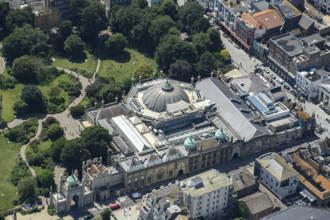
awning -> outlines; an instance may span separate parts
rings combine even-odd
[[[250,51],[250,49],[253,47],[248,45],[236,35],[236,33],[235,33],[228,27],[227,26],[224,22],[220,22],[220,24],[228,30],[232,36],[233,36],[246,48]]]

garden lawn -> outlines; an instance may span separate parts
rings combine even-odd
[[[12,184],[8,181],[10,174],[11,169],[15,166],[16,158],[17,158],[17,154],[20,150],[21,146],[21,144],[15,143],[11,143],[13,142],[8,143],[8,139],[4,137],[4,135],[2,131],[0,134],[0,165],[1,169],[0,188],[0,195],[4,193],[4,196],[0,196],[0,212],[7,210],[14,207],[12,203],[13,200],[18,199],[17,195],[16,197],[17,188]]]
[[[24,85],[22,84],[16,84],[14,89],[0,90],[0,94],[2,94],[2,117],[5,121],[9,122],[15,119],[14,113],[13,106],[16,101],[20,100],[21,92],[24,87]]]
[[[116,81],[121,82],[127,77],[131,78],[134,71],[142,65],[145,64],[150,64],[151,62],[153,69],[154,67],[154,71],[158,71],[157,70],[158,65],[157,65],[155,60],[151,58],[148,58],[134,49],[131,49],[125,48],[126,54],[121,58],[116,59],[104,58],[104,56],[102,56],[101,64],[99,70],[98,75],[106,77],[114,77]],[[127,53],[128,51],[130,54]]]
[[[38,86],[40,90],[41,90],[43,94],[48,100],[48,102],[50,98],[49,94],[50,88],[55,86],[58,87],[58,85],[59,82],[62,81],[66,81],[70,83],[71,82],[69,76],[66,74],[61,74],[61,75],[57,77],[50,83],[46,85],[40,85]],[[61,90],[60,98],[61,97],[63,97],[65,101],[64,104],[64,106],[66,106],[72,101],[69,96],[67,92],[66,92],[61,88],[59,87]]]
[[[78,68],[80,69],[84,69],[92,73],[94,73],[97,63],[97,58],[93,55],[85,51],[87,58],[87,62],[81,62],[83,63],[75,62],[71,62],[68,58],[64,57],[54,56],[55,60],[56,61],[52,62],[52,66],[56,67],[60,67],[68,69]]]

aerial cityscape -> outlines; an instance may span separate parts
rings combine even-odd
[[[0,220],[57,220],[61,219],[130,220],[324,220],[330,217],[330,0],[57,0],[0,0],[0,171]]]

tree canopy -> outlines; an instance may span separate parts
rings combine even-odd
[[[64,50],[67,54],[72,56],[72,59],[78,59],[82,57],[83,57],[83,52],[85,48],[85,44],[81,38],[77,35],[71,35],[65,40],[64,45]]]
[[[215,70],[217,66],[216,65],[216,61],[214,57],[211,52],[207,51],[200,56],[200,59],[196,65],[196,69],[197,71],[203,78],[206,77],[210,76],[211,72]]]
[[[153,77],[153,70],[152,66],[148,65],[149,64],[145,64],[143,65],[142,65],[134,72],[133,76],[135,79],[139,79],[140,76],[142,76],[142,79],[145,79]]]
[[[209,50],[211,43],[209,39],[207,34],[202,32],[200,33],[198,33],[193,36],[193,43],[194,49],[195,49],[199,56],[204,53],[204,52]]]
[[[204,8],[195,2],[187,1],[183,6],[179,8],[179,26],[181,30],[190,33],[192,30],[193,24],[201,18],[203,17]]]
[[[187,82],[190,82],[190,80],[193,75],[193,70],[191,64],[185,60],[183,60],[177,59],[175,62],[170,65],[169,74],[169,78]]]
[[[212,27],[207,30],[208,37],[210,41],[210,48],[209,48],[211,52],[218,52],[222,50],[223,49],[223,45],[220,36],[220,32],[216,29]]]
[[[35,81],[37,73],[37,68],[34,61],[30,56],[26,55],[15,59],[13,63],[12,70],[12,74],[18,81],[23,82],[31,82]]]
[[[46,100],[44,100],[42,93],[38,87],[34,85],[28,85],[24,87],[21,94],[21,98],[24,102],[28,104],[29,108],[29,111],[39,112],[43,112],[45,110],[47,103],[46,105]]]
[[[32,177],[27,177],[23,179],[18,183],[18,195],[20,203],[33,201],[36,195],[36,182],[34,178]]]
[[[153,40],[154,45],[158,45],[159,40],[165,35],[166,35],[170,28],[175,27],[175,23],[172,19],[172,18],[166,15],[164,16],[159,16],[152,21],[150,26],[148,30],[149,34],[149,35]]]
[[[10,60],[14,60],[15,58],[20,57],[24,55],[34,55],[42,57],[48,57],[48,48],[46,42],[46,37],[44,33],[38,29],[33,29],[30,25],[26,24],[20,28],[16,28],[13,33],[12,33],[2,41],[3,46],[2,50],[3,54],[6,58]]]
[[[110,54],[114,55],[115,54],[122,53],[125,48],[127,47],[128,43],[128,42],[124,36],[120,33],[117,33],[112,35],[105,41],[104,46],[105,50]]]
[[[98,34],[101,30],[105,30],[107,27],[107,19],[104,6],[100,3],[96,1],[92,1],[87,7],[82,10],[81,17],[81,33],[85,39],[90,40],[94,40],[98,35]]]
[[[22,27],[24,24],[28,24],[33,25],[34,23],[34,18],[35,16],[32,10],[32,7],[28,6],[29,7],[24,7],[23,9],[11,10],[7,16],[6,17],[6,25],[8,29],[12,32],[16,27]]]
[[[176,2],[175,4],[174,0],[164,0],[161,5],[161,9],[163,10],[164,14],[170,16],[173,20],[177,20],[178,18],[178,12]]]
[[[7,3],[2,2],[1,4],[0,2],[0,27],[1,27],[5,28],[6,24],[6,17],[10,11],[10,8]]]
[[[73,11],[74,17],[73,19],[77,25],[78,24],[80,23],[81,16],[83,9],[87,7],[90,3],[92,1],[88,0],[70,0],[70,6],[72,13]]]

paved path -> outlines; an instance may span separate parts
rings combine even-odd
[[[5,66],[6,67],[4,59],[1,57],[0,58],[0,74],[3,74],[5,70]]]

